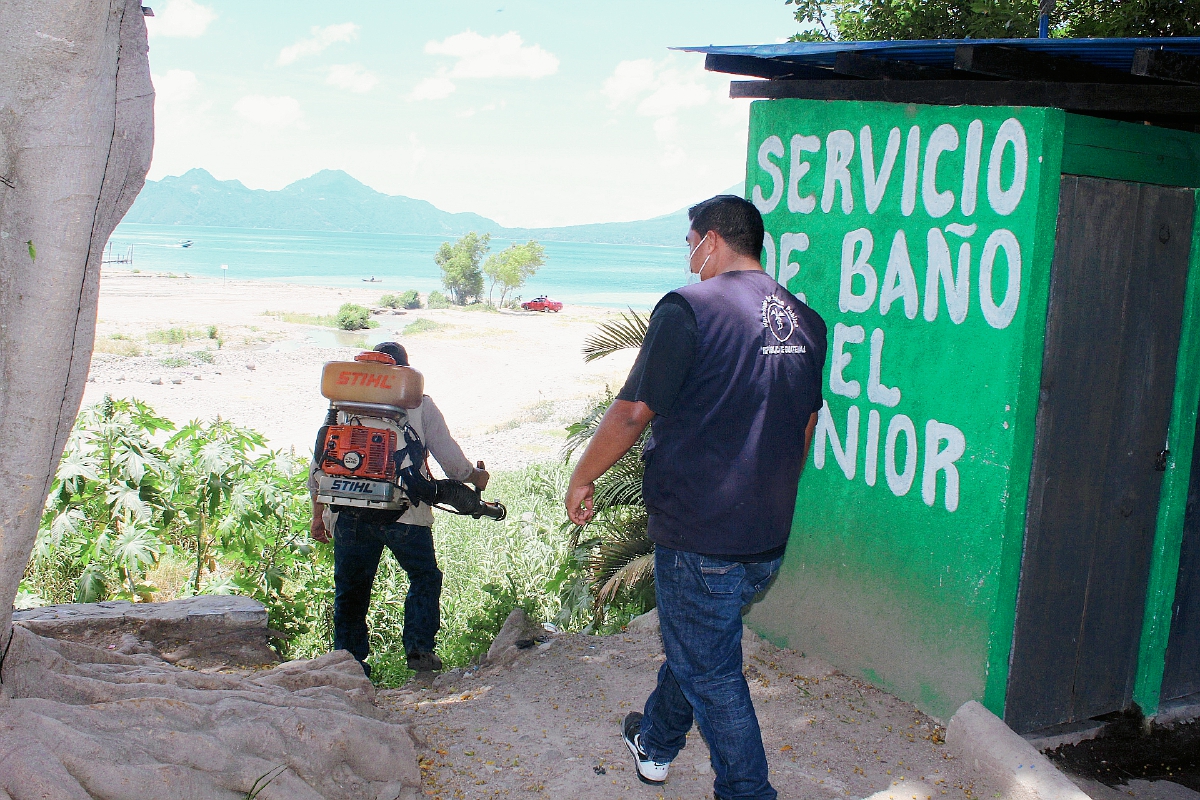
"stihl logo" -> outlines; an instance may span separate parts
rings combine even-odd
[[[339,491],[371,494],[375,494],[375,483],[367,481],[334,480],[330,490]]]
[[[394,389],[390,376],[364,372],[350,371],[346,370],[339,373],[337,380],[338,385],[373,387],[384,389]]]

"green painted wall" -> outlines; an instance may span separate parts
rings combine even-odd
[[[1159,511],[1152,553],[1134,699],[1145,714],[1152,715],[1158,710],[1173,611],[1198,412],[1200,405],[1200,192],[1198,192],[1191,253],[1171,418],[1169,425],[1167,447],[1171,454],[1161,488]]]
[[[777,100],[752,104],[746,193],[763,212],[768,232],[767,269],[824,316],[830,330],[830,353],[823,384],[827,403],[800,488],[793,533],[780,579],[749,621],[776,641],[819,655],[946,720],[965,700],[982,698],[998,714],[1003,710],[1034,428],[1065,115],[1053,109],[904,106],[895,104]]]

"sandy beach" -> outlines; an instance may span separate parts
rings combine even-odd
[[[351,335],[305,317],[332,314],[345,302],[376,306],[381,295],[398,287],[345,289],[247,281],[220,281],[113,270],[102,274],[96,348],[84,397],[85,407],[107,395],[140,399],[176,423],[219,416],[264,433],[272,447],[308,453],[327,404],[318,391],[320,370],[325,361],[350,358],[382,335],[405,344],[412,363],[425,377],[426,393],[434,398],[469,459],[485,461],[490,469],[509,469],[556,458],[570,425],[608,388],[619,389],[636,353],[628,351],[585,365],[580,348],[598,324],[618,311],[569,305],[559,313],[421,310],[375,315],[380,328]]]

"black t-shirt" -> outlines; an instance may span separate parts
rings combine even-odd
[[[617,399],[633,402],[643,402],[657,415],[668,416],[691,369],[695,358],[698,330],[694,312],[687,300],[673,292],[664,296],[652,313],[644,341],[637,358]]]
[[[688,301],[679,294],[672,292],[663,297],[652,313],[642,347],[622,389],[616,399],[632,402],[644,402],[656,415],[669,416],[695,360],[698,336],[698,328],[694,311]],[[715,557],[749,563],[770,561],[783,556],[785,545],[761,553],[734,557],[719,555]]]

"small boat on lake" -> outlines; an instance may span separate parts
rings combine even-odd
[[[178,245],[183,248],[188,248],[193,245],[193,241],[189,239],[190,240],[181,240]]]
[[[364,282],[368,282],[373,283],[382,282],[382,279],[376,278],[375,276],[371,276],[373,277],[360,279]]]

